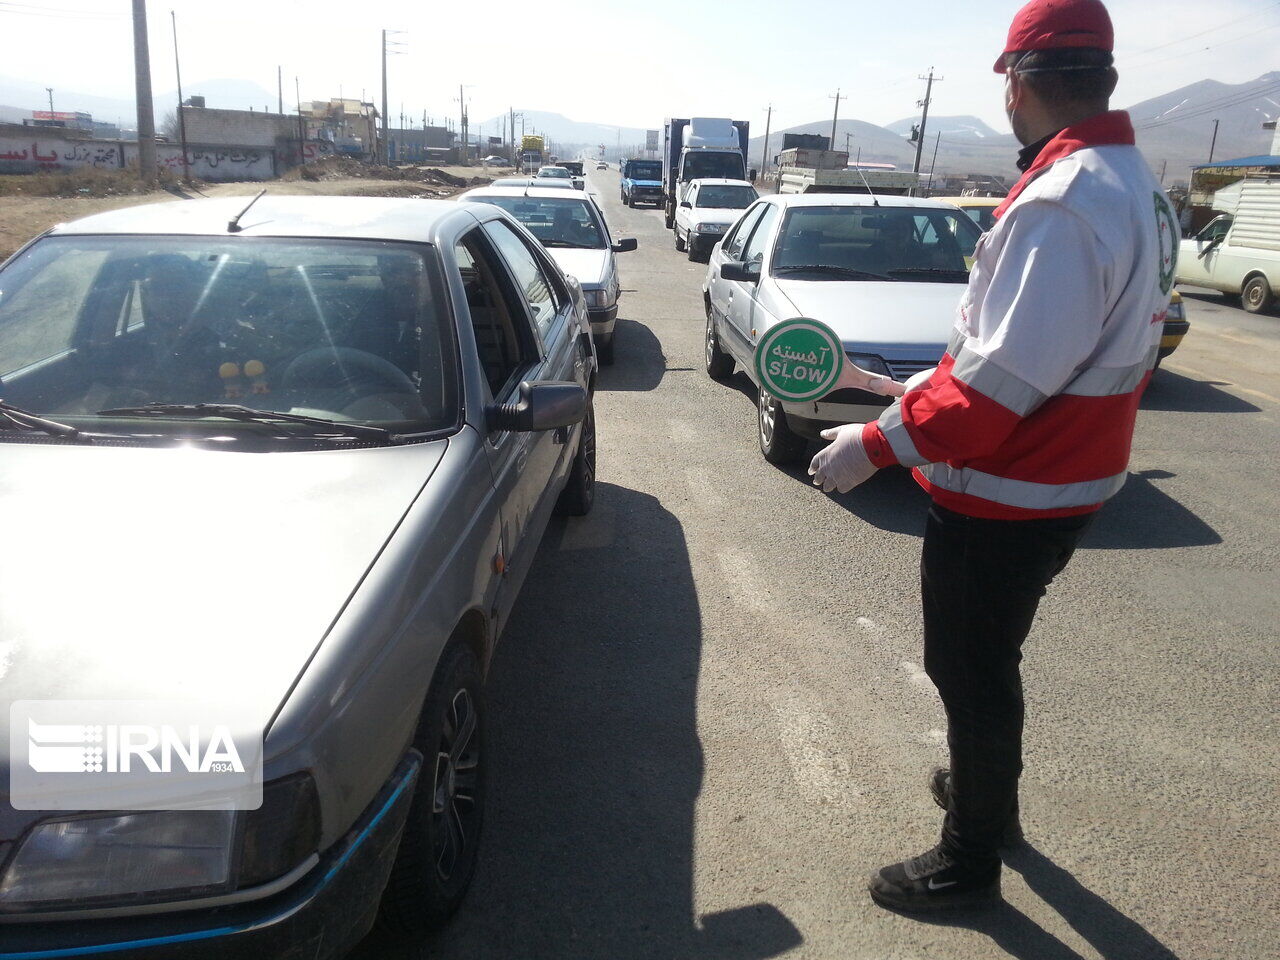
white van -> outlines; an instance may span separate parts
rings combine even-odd
[[[1230,294],[1240,294],[1244,310],[1257,314],[1271,307],[1280,288],[1280,177],[1263,175],[1248,178],[1241,185],[1234,213],[1218,216],[1192,238],[1181,241],[1176,272],[1176,282],[1215,289]]]

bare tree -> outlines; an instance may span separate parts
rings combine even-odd
[[[161,135],[167,140],[171,142],[178,142],[180,138],[179,123],[176,111],[169,111],[162,120],[159,129]]]

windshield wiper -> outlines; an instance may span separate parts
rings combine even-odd
[[[39,430],[49,435],[71,439],[81,438],[81,432],[73,426],[38,416],[6,402],[0,399],[0,413],[8,422],[25,429]]]
[[[559,247],[581,249],[603,249],[599,247],[584,243],[573,243],[566,240],[543,240],[541,244],[545,247]]]
[[[113,408],[98,411],[98,416],[152,416],[162,418],[187,418],[218,417],[247,422],[266,422],[277,421],[297,423],[334,429],[350,436],[394,442],[397,436],[387,429],[371,425],[343,422],[324,418],[257,409],[235,404],[197,403],[192,404],[172,403],[150,403],[142,406]]]
[[[917,267],[906,267],[902,268],[895,268],[887,271],[891,274],[946,276],[955,278],[960,282],[967,282],[969,275],[968,271],[955,268]]]
[[[853,279],[861,279],[887,281],[893,281],[893,277],[866,271],[830,264],[809,264],[807,265],[792,265],[776,266],[773,271],[775,274],[797,272],[823,272],[835,274]]]

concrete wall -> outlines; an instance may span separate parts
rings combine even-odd
[[[102,141],[39,136],[18,137],[11,134],[0,134],[0,173],[22,174],[43,171],[66,171],[88,168],[117,170],[138,162],[138,143],[131,141]],[[270,179],[277,175],[277,158],[275,149],[252,146],[209,145],[192,142],[187,146],[192,175],[210,181],[257,180]],[[157,144],[157,163],[161,169],[181,173],[183,162],[181,149],[177,144]],[[322,155],[323,146],[315,145],[312,152],[317,156]]]
[[[246,111],[183,107],[188,143],[215,144],[269,148],[275,148],[280,140],[296,140],[298,136],[298,118],[294,116]]]

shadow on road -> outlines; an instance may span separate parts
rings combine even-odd
[[[635,320],[618,318],[614,335],[615,363],[611,366],[601,368],[598,384],[599,389],[621,391],[650,391],[656,389],[668,371],[666,358],[660,341],[648,326]]]
[[[1006,851],[1005,866],[1021,874],[1028,887],[1062,917],[1105,960],[1179,960],[1176,955],[1134,919],[1120,912],[1033,846],[1025,844],[1017,850]],[[995,909],[934,916],[905,913],[912,919],[945,927],[961,927],[986,934],[1005,954],[1023,960],[1084,960],[1081,955],[1006,901]]]
[[[1032,846],[1025,845],[1004,855],[1005,865],[1020,874],[1031,890],[1053,909],[1105,960],[1177,960],[1176,955],[1136,921],[1119,911],[1099,895],[1085,887],[1068,871],[1057,865]],[[1081,955],[1005,901],[992,910],[955,913],[949,916],[907,915],[914,919],[937,925],[961,927],[987,935],[1000,950],[1019,960],[1084,960]]]
[[[702,643],[700,610],[683,529],[656,497],[601,483],[592,516],[552,525],[495,655],[489,681],[490,721],[488,798],[480,867],[459,916],[420,955],[433,957],[694,958],[747,960],[774,956],[803,942],[800,933],[772,904],[756,903],[699,918],[693,912],[694,813],[703,775],[702,753],[696,727],[696,701]]]
[[[1213,413],[1249,413],[1260,412],[1260,408],[1219,388],[1227,384],[1222,381],[1203,381],[1184,376],[1167,369],[1160,369],[1153,376],[1144,394],[1140,405],[1143,410],[1174,412]]]
[[[1105,504],[1083,538],[1081,549],[1161,549],[1179,547],[1215,545],[1222,542],[1221,536],[1211,527],[1179,502],[1159,489],[1152,481],[1173,478],[1175,474],[1160,470],[1148,470],[1131,474],[1122,490]]]

